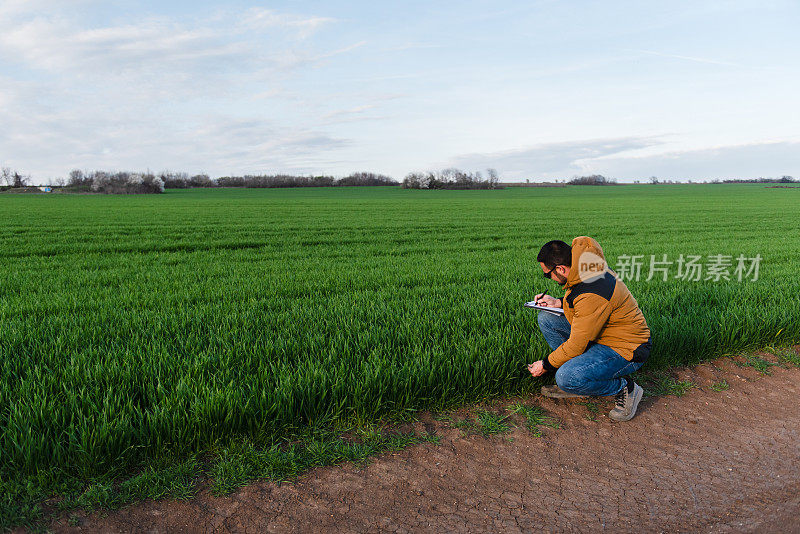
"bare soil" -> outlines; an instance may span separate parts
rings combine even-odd
[[[214,497],[205,486],[192,501],[146,501],[109,513],[67,514],[49,525],[58,532],[435,532],[800,532],[800,369],[773,367],[768,377],[749,367],[739,367],[729,358],[672,373],[697,385],[684,396],[645,397],[634,420],[616,424],[607,417],[613,398],[598,399],[599,411],[578,400],[550,400],[538,396],[499,401],[476,408],[500,410],[515,400],[542,406],[561,421],[561,429],[545,429],[543,437],[536,437],[521,424],[506,435],[485,437],[464,431],[427,413],[413,427],[439,434],[442,443],[419,445],[374,459],[368,466],[346,465],[318,468],[291,483],[257,482],[227,497]],[[709,386],[725,379],[731,388],[717,392]],[[474,408],[450,414],[455,418],[474,417]]]

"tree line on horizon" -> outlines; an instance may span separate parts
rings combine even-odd
[[[190,175],[184,172],[117,172],[72,170],[67,179],[59,178],[48,182],[49,186],[67,192],[88,192],[114,194],[134,194],[161,193],[166,189],[215,188],[283,188],[306,187],[389,186],[400,186],[405,189],[446,189],[455,190],[478,189],[500,189],[506,184],[501,184],[496,170],[487,168],[485,177],[481,172],[466,172],[456,168],[447,168],[438,171],[414,172],[408,174],[401,183],[388,176],[371,172],[355,172],[342,178],[327,175],[313,176],[303,176],[286,174],[227,176],[212,178],[205,174]],[[5,167],[0,170],[0,190],[37,190],[31,183],[31,177]],[[791,176],[785,175],[778,178],[714,179],[704,183],[718,184],[730,183],[793,184],[800,181]],[[592,186],[621,185],[614,179],[597,174],[588,176],[576,176],[569,180],[563,180],[568,185],[587,185]],[[646,183],[661,184],[700,183],[691,181],[663,180],[652,175]],[[635,184],[642,183],[636,179]]]
[[[162,193],[166,189],[210,188],[271,188],[377,186],[401,186],[408,189],[497,189],[499,178],[497,172],[488,168],[486,180],[480,172],[471,173],[452,168],[442,170],[423,173],[410,173],[401,183],[388,176],[371,172],[356,172],[342,178],[325,175],[315,176],[303,176],[284,174],[262,175],[226,176],[212,178],[206,174],[190,175],[184,172],[120,172],[72,170],[67,179],[60,178],[51,182],[51,186],[65,192],[120,194],[135,194]],[[5,169],[7,188],[27,188],[30,183],[30,177]]]
[[[259,188],[362,186],[395,186],[400,184],[388,176],[367,172],[357,172],[339,179],[329,176],[300,176],[284,174],[262,175],[225,176],[214,179],[205,174],[190,175],[186,173],[165,171],[157,174],[151,173],[131,173],[127,172],[109,173],[102,171],[85,172],[73,169],[64,189],[81,189],[99,192],[129,192],[124,190],[127,183],[132,192],[162,192],[166,189],[209,188],[226,187]],[[147,191],[141,191],[142,180],[149,186]],[[114,183],[113,187],[108,188],[109,182]]]
[[[413,172],[407,175],[402,184],[403,189],[449,189],[453,190],[466,189],[499,189],[499,177],[497,171],[491,168],[486,171],[487,175],[485,179],[480,171],[474,172],[465,172],[455,168],[448,168],[439,171],[419,172]]]

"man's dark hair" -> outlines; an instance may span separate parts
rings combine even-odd
[[[553,240],[548,242],[542,247],[537,256],[537,261],[543,263],[548,269],[552,269],[559,265],[571,267],[571,246],[560,240]]]

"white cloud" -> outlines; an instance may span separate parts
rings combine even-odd
[[[309,168],[323,152],[348,145],[348,141],[328,134],[306,124],[283,126],[268,118],[274,101],[292,97],[279,84],[295,70],[313,65],[362,46],[363,42],[327,50],[307,41],[309,36],[335,19],[302,16],[261,9],[197,18],[145,17],[122,23],[90,24],[87,17],[70,11],[76,4],[38,0],[24,2],[14,0],[0,7],[0,62],[25,75],[0,80],[0,148],[5,164],[33,173],[36,180],[64,174],[74,167],[139,169],[143,167],[202,170],[214,173],[259,172],[270,167],[287,171]],[[246,99],[252,102],[256,92],[257,107],[244,111],[238,103]],[[242,113],[249,113],[254,119],[241,120]],[[209,118],[209,110],[218,115]]]
[[[625,137],[609,139],[596,139],[546,143],[524,148],[492,153],[463,155],[453,158],[449,164],[460,168],[469,169],[496,168],[504,179],[512,181],[535,178],[544,179],[563,178],[584,172],[588,168],[587,163],[601,157],[657,146],[664,142],[654,137]]]
[[[4,0],[0,5],[0,24],[14,19],[18,17],[27,16],[39,13],[51,13],[60,9],[68,8],[72,10],[82,5],[97,3],[97,0]]]
[[[412,50],[427,49],[440,49],[446,46],[441,44],[417,43],[407,43],[401,45],[383,48],[379,52],[400,52]]]
[[[784,175],[800,176],[800,141],[783,140],[713,147],[682,151],[674,151],[644,156],[616,157],[601,158],[587,163],[587,169],[624,180],[644,179],[652,175],[664,179],[697,180],[740,178],[777,177]]]
[[[66,175],[71,168],[118,170],[170,169],[191,172],[207,172],[214,175],[266,172],[316,172],[329,152],[349,145],[349,140],[332,136],[327,133],[300,127],[284,127],[267,120],[255,119],[233,119],[223,116],[208,116],[189,123],[167,125],[126,117],[122,128],[120,119],[112,114],[103,117],[81,118],[68,112],[48,117],[17,117],[8,128],[0,129],[0,144],[11,157],[3,160],[2,164],[27,172],[33,171],[25,163],[34,159],[43,163],[33,172],[35,181],[44,181],[48,178]]]
[[[258,29],[289,29],[292,35],[281,34],[280,39],[262,41],[246,29],[252,29],[251,21],[245,15],[229,16],[229,20],[201,20],[189,25],[166,18],[150,18],[123,25],[114,25],[95,28],[82,28],[80,22],[57,12],[48,16],[31,16],[0,20],[0,50],[16,63],[28,68],[77,77],[107,76],[111,74],[130,71],[151,74],[164,74],[240,67],[252,70],[263,69],[265,65],[283,69],[300,64],[304,64],[349,51],[363,44],[359,43],[340,50],[312,53],[296,49],[292,44],[308,36],[311,28],[318,27],[323,19],[273,14],[271,23]]]
[[[250,9],[246,12],[241,25],[246,28],[259,30],[266,29],[281,28],[294,30],[300,38],[307,38],[325,25],[336,22],[336,19],[325,17],[304,17],[292,14],[282,13],[269,9],[259,7]]]
[[[693,150],[663,151],[665,143],[660,137],[628,137],[543,144],[523,149],[496,153],[464,155],[453,159],[450,164],[467,169],[497,168],[503,179],[508,181],[562,179],[578,175],[599,174],[622,181],[645,180],[653,175],[663,179],[692,180],[768,177],[787,175],[800,176],[800,142],[791,140],[773,141],[714,147]],[[653,154],[659,147],[661,152]]]
[[[705,58],[656,52],[657,51],[643,50],[627,49],[627,50],[643,54],[651,55],[668,58],[679,59],[694,62],[725,66],[742,67],[744,66],[736,63],[728,62]]]
[[[222,60],[235,61],[248,51],[243,43],[224,39],[220,32],[207,28],[186,28],[164,19],[151,19],[127,25],[87,29],[79,29],[63,18],[53,19],[36,18],[0,33],[0,48],[27,67],[67,75],[74,78],[88,78],[126,72],[152,73],[189,70]]]
[[[179,168],[180,161],[184,161],[186,167],[197,168],[212,160],[217,168],[207,170],[213,174],[271,172],[307,172],[318,164],[318,159],[328,151],[346,146],[350,142],[321,132],[300,128],[283,128],[268,121],[247,119],[234,120],[223,117],[209,118],[195,130],[198,134],[195,140],[185,139],[174,143],[170,151],[176,160],[172,168]]]
[[[362,116],[364,112],[374,108],[375,106],[371,104],[367,104],[347,109],[343,109],[330,112],[323,115],[323,119],[330,119],[353,116],[355,115]]]

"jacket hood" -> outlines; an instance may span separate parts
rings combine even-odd
[[[586,236],[580,236],[573,239],[571,246],[571,251],[572,263],[565,287],[568,288],[582,282],[590,282],[598,278],[609,271],[602,249],[597,241],[590,237]]]

